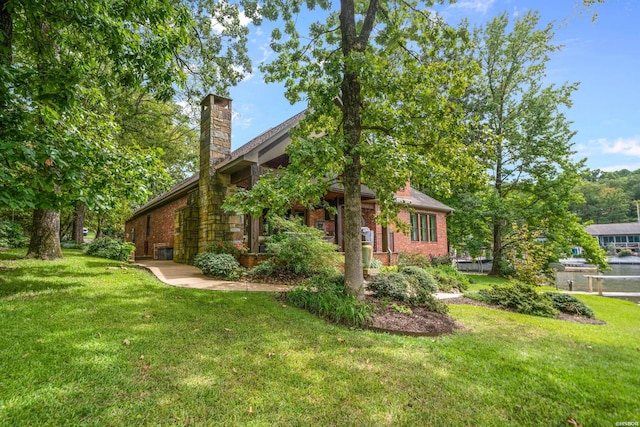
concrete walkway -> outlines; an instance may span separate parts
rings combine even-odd
[[[200,289],[226,291],[270,292],[280,292],[289,290],[290,286],[259,283],[253,283],[242,281],[226,281],[212,278],[201,273],[199,269],[194,266],[176,263],[172,261],[143,260],[134,264],[146,269],[155,275],[161,281],[171,286]]]

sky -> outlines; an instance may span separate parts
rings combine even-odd
[[[640,169],[640,0],[608,0],[587,10],[581,6],[581,0],[459,0],[454,4],[436,8],[450,24],[456,24],[465,17],[473,26],[480,26],[505,11],[514,19],[532,9],[539,10],[541,26],[553,21],[557,26],[555,42],[565,47],[553,54],[547,66],[547,79],[549,84],[580,83],[579,89],[573,94],[573,106],[566,113],[576,134],[572,140],[576,160],[586,159],[587,168],[607,171]],[[249,24],[251,32],[249,50],[255,68],[239,85],[230,89],[230,96],[233,100],[232,149],[236,149],[258,135],[301,111],[307,106],[303,102],[291,106],[284,96],[284,87],[276,83],[266,84],[258,68],[259,63],[275,58],[269,46],[269,24],[258,27]]]

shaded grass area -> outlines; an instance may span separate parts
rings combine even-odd
[[[45,262],[27,260],[11,261],[8,253],[0,255],[0,413],[0,425],[342,425],[402,425],[565,426],[571,417],[586,425],[613,425],[617,422],[640,420],[637,392],[640,386],[640,307],[629,302],[593,296],[580,296],[607,325],[582,325],[473,306],[451,305],[451,314],[469,330],[438,339],[391,336],[331,325],[304,311],[283,305],[269,293],[217,292],[167,287],[142,270],[107,269],[120,263],[82,256],[79,251],[65,251],[65,261]]]

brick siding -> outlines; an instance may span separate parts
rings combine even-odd
[[[135,253],[136,257],[149,256],[153,256],[153,252],[154,244],[166,243],[172,249],[174,245],[174,227],[176,210],[186,206],[187,199],[186,195],[183,197],[175,200],[156,209],[135,217],[126,222],[125,227],[125,240],[131,242],[133,237],[132,232],[135,228]],[[147,228],[147,216],[150,215],[150,222],[149,235],[146,234]]]

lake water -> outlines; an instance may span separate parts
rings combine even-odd
[[[640,264],[627,265],[621,264],[610,264],[611,270],[604,273],[586,272],[567,272],[563,271],[557,273],[557,284],[560,289],[568,290],[568,280],[573,280],[573,291],[583,291],[588,292],[588,280],[584,275],[589,275],[602,274],[606,276],[640,276]],[[640,279],[627,280],[611,279],[603,279],[602,284],[603,292],[625,292],[640,293]],[[593,291],[597,292],[595,278],[593,281]],[[628,298],[637,302],[640,298]]]

